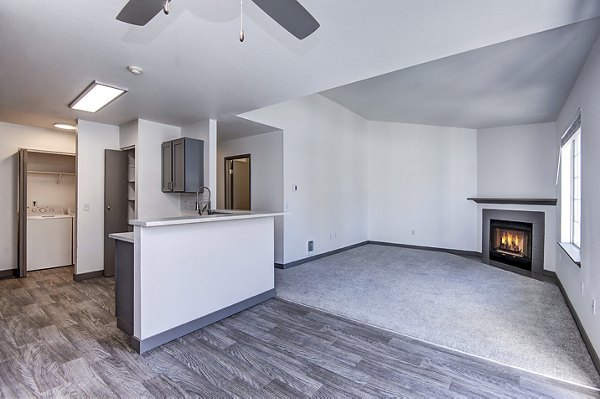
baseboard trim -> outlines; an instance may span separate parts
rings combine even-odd
[[[142,340],[134,336],[131,337],[131,346],[138,353],[142,354],[152,349],[193,332],[206,326],[233,315],[275,297],[275,288],[272,289],[212,313],[153,336]]]
[[[0,279],[2,279],[16,277],[18,276],[18,269],[11,269],[7,270],[4,270],[0,271]]]
[[[557,283],[560,290],[571,313],[585,345],[589,353],[593,363],[595,367],[600,375],[600,358],[598,354],[592,344],[581,322],[575,309],[572,304],[560,279],[561,278],[556,277]]]
[[[558,280],[557,274],[553,271],[545,270],[543,270],[542,274],[546,276],[552,277]]]
[[[421,246],[404,244],[387,242],[381,241],[367,241],[367,244],[387,246],[391,246],[404,248],[434,251],[445,252],[452,254],[461,256],[480,257],[482,256],[482,253],[474,251],[459,250],[436,247]]]
[[[104,275],[104,271],[102,270],[98,270],[100,271],[87,272],[89,273],[74,274],[73,277],[74,281],[79,282],[89,279],[101,277],[105,276]]]
[[[275,268],[282,269],[286,269],[319,259],[325,257],[333,255],[342,252],[365,245],[369,243],[368,241],[364,241],[359,243],[344,247],[334,250],[319,254],[295,261],[284,264],[279,263],[275,263]]]

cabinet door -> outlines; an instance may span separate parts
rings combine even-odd
[[[172,173],[173,177],[172,190],[174,192],[185,192],[185,139],[180,139],[172,141],[173,148]]]
[[[162,192],[173,192],[173,168],[172,170],[173,157],[172,142],[166,142],[162,144],[162,166],[161,170],[162,182]]]

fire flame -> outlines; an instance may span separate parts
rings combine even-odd
[[[514,233],[503,231],[501,238],[501,247],[512,251],[519,252],[523,252],[523,246],[522,248],[523,243],[521,239],[519,234],[512,234]]]

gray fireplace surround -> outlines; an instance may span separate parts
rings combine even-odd
[[[490,219],[498,220],[533,224],[532,235],[532,273],[537,273],[542,274],[544,269],[544,245],[545,223],[545,212],[507,210],[495,209],[483,209],[482,214],[482,259],[485,264],[502,265],[504,264],[490,259],[489,253],[490,247]]]

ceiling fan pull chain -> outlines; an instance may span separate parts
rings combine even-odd
[[[245,36],[243,28],[243,0],[240,0],[240,34],[239,36],[240,42],[244,42],[245,38]]]

